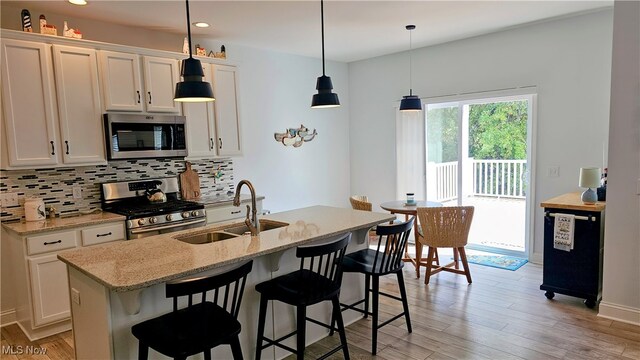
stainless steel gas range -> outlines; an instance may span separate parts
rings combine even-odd
[[[126,216],[127,239],[136,239],[164,233],[202,226],[206,225],[206,215],[203,204],[178,199],[179,187],[177,178],[154,179],[107,183],[102,184],[102,206],[103,210]]]

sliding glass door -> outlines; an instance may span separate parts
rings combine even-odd
[[[529,122],[531,111],[531,96],[509,97],[426,104],[426,199],[440,202],[447,206],[475,206],[475,213],[469,240],[469,248],[498,253],[525,256],[527,240],[527,202],[529,179],[527,158]]]

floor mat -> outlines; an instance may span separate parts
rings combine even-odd
[[[514,271],[516,270],[528,262],[527,259],[522,258],[503,255],[467,255],[467,259],[469,263],[493,267],[503,269]]]

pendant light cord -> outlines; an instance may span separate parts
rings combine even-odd
[[[186,7],[187,21],[188,37],[189,53],[189,57],[192,58],[192,42],[191,38],[190,21],[189,1],[187,0],[186,1]]]
[[[409,29],[410,39],[410,96],[412,96],[412,30],[414,29]]]
[[[322,62],[323,72],[323,76],[325,76],[325,57],[324,38],[324,17],[323,4],[323,0],[321,0],[321,24],[322,52]]]

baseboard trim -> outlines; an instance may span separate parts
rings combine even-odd
[[[0,312],[0,327],[2,327],[10,325],[16,323],[16,314],[15,309],[11,309]]]
[[[599,305],[599,311],[598,316],[604,318],[619,321],[621,322],[640,326],[640,309],[606,302],[602,300]]]
[[[529,257],[528,261],[535,264],[542,265],[543,265],[543,257],[542,253],[539,253],[533,252]]]

